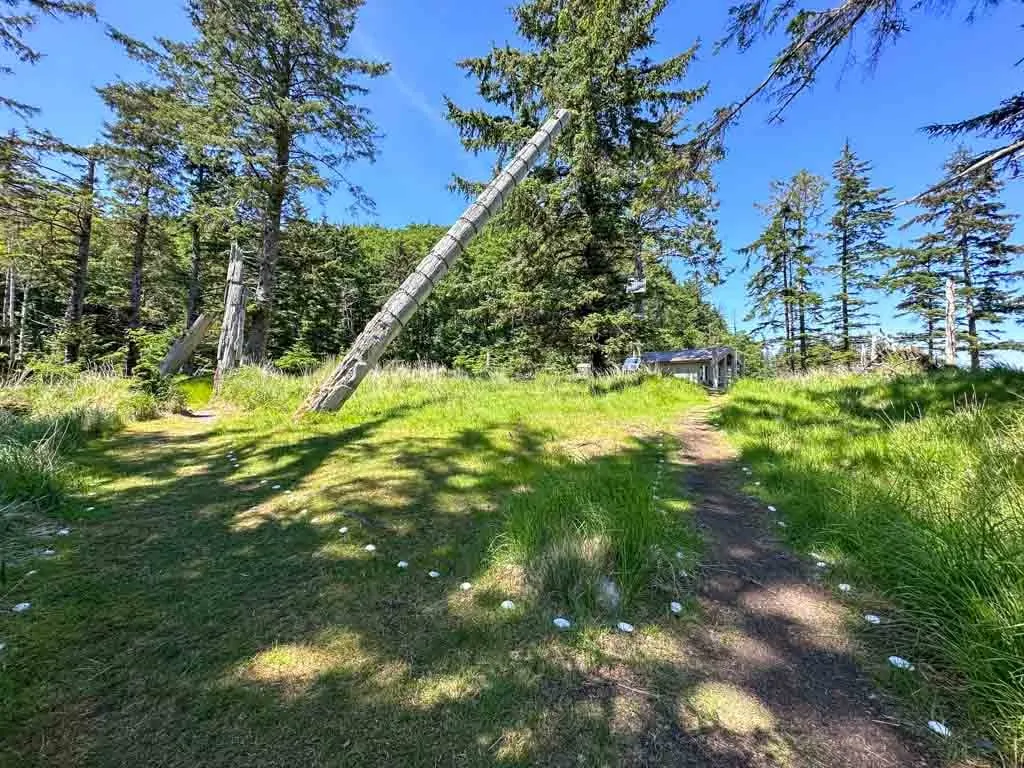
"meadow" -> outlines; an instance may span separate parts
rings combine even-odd
[[[31,602],[29,611],[0,615],[0,764],[144,765],[157,754],[164,765],[574,764],[612,762],[637,738],[627,705],[609,718],[613,698],[593,695],[596,671],[661,664],[666,640],[683,623],[668,609],[672,600],[690,604],[698,545],[672,470],[673,428],[689,409],[707,402],[706,394],[690,385],[666,379],[534,380],[468,379],[432,371],[380,373],[341,413],[295,421],[291,415],[313,380],[247,369],[230,378],[220,396],[206,407],[204,383],[188,383],[184,396],[192,408],[209,407],[217,417],[150,413],[151,402],[121,380],[97,375],[53,385],[21,384],[1,389],[10,451],[36,452],[36,464],[3,459],[5,604]],[[637,627],[629,637],[615,627],[622,620]],[[572,621],[567,632],[553,626],[555,616]]]

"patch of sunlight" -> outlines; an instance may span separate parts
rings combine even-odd
[[[848,649],[849,639],[845,623],[845,616],[829,599],[825,599],[810,586],[793,584],[771,589],[753,589],[744,592],[740,600],[742,609],[761,615],[786,619],[804,630],[802,641],[824,650],[841,651]]]
[[[610,730],[617,735],[629,738],[636,738],[644,734],[647,729],[647,724],[651,722],[653,717],[653,709],[649,700],[635,696],[618,695],[613,698],[609,726]]]
[[[707,682],[699,684],[686,702],[702,723],[711,723],[739,736],[774,730],[776,718],[765,705],[755,696],[732,684],[721,682]]]
[[[513,762],[518,764],[530,758],[535,752],[537,740],[533,730],[527,726],[505,729],[499,739],[500,745],[495,756],[502,762]]]
[[[259,528],[267,524],[287,524],[297,522],[306,522],[303,518],[301,512],[292,505],[285,507],[278,503],[270,501],[263,504],[249,508],[235,514],[230,529],[235,532],[251,531]]]
[[[426,710],[443,704],[456,702],[476,697],[483,693],[487,685],[486,677],[477,671],[465,670],[450,674],[431,675],[417,680],[411,698],[413,705]]]
[[[305,692],[314,681],[328,671],[347,664],[345,654],[320,647],[298,644],[276,645],[256,655],[239,670],[238,676],[243,680],[263,685],[270,685],[280,689],[288,696],[298,696]]]

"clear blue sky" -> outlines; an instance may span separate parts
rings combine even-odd
[[[938,179],[942,162],[954,147],[948,142],[929,139],[918,130],[923,124],[954,120],[986,110],[1019,88],[1019,31],[1024,18],[1019,3],[1007,2],[969,26],[961,22],[969,2],[948,17],[919,16],[907,37],[885,54],[875,74],[856,64],[842,72],[842,55],[814,89],[791,106],[782,125],[766,125],[767,103],[754,103],[727,137],[728,156],[718,169],[721,235],[734,274],[712,296],[730,322],[745,315],[744,277],[735,249],[755,239],[762,223],[753,205],[766,197],[770,180],[789,176],[802,167],[826,176],[847,137],[861,156],[874,162],[876,182],[892,186],[897,197],[907,198]],[[463,104],[477,104],[474,86],[455,65],[456,60],[486,52],[492,44],[516,43],[508,2],[496,0],[371,0],[362,11],[354,42],[355,53],[391,62],[393,73],[374,83],[367,102],[382,133],[379,161],[349,171],[377,202],[376,223],[397,226],[411,222],[450,223],[466,202],[446,189],[453,171],[482,178],[489,172],[490,158],[474,158],[463,151],[454,130],[442,119],[444,94]],[[31,34],[31,42],[47,54],[37,67],[18,66],[17,74],[1,84],[7,94],[43,108],[35,122],[72,142],[88,143],[97,139],[105,113],[93,89],[117,77],[132,78],[140,74],[94,23],[44,23]],[[704,42],[690,82],[710,81],[710,96],[695,119],[741,96],[763,77],[776,46],[768,43],[742,55],[729,51],[713,56],[713,44],[724,28],[729,0],[673,0],[660,20],[658,54],[671,55],[700,39]],[[179,0],[96,0],[102,19],[138,37],[187,37],[190,30]],[[339,194],[312,210],[336,222],[352,221],[347,199]],[[1023,211],[1022,182],[1011,182],[1004,198],[1011,211]],[[886,329],[903,326],[890,318],[884,296],[879,309]],[[4,129],[16,123],[10,116],[3,116]]]

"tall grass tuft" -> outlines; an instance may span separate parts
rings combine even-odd
[[[951,372],[890,378],[812,377],[786,382],[745,382],[737,386],[722,414],[722,422],[744,450],[744,460],[764,482],[763,492],[787,514],[788,531],[800,545],[833,551],[850,574],[875,588],[898,608],[897,634],[901,655],[913,657],[941,698],[941,709],[965,727],[990,733],[1015,760],[1024,753],[1024,405],[1024,375],[998,370],[977,374]]]
[[[135,390],[131,381],[108,373],[82,373],[73,377],[48,380],[22,380],[0,383],[0,501],[30,502],[43,512],[60,507],[73,490],[73,475],[66,455],[90,437],[115,431],[128,421],[152,418],[163,413],[164,404],[154,396]]]

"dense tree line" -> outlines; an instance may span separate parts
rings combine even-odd
[[[860,159],[847,142],[833,168],[831,216],[825,217],[827,180],[802,169],[789,180],[773,182],[771,201],[760,207],[767,221],[760,238],[741,250],[753,271],[747,286],[751,304],[749,319],[758,321],[757,329],[778,351],[777,364],[792,371],[830,363],[852,365],[880,320],[869,312],[880,292],[893,296],[896,314],[911,317],[919,330],[899,334],[906,340],[920,344],[936,362],[946,334],[946,314],[951,311],[960,348],[974,369],[992,352],[1021,348],[1001,327],[1024,316],[1024,274],[1019,257],[1024,248],[1011,242],[1016,216],[1007,213],[999,198],[1003,185],[990,165],[964,173],[973,163],[971,152],[960,147],[943,169],[950,182],[919,197],[920,212],[902,226],[925,230],[908,245],[896,245],[891,229],[896,219],[888,188],[873,186],[871,164]],[[947,295],[947,283],[953,289],[953,307]],[[822,295],[827,288],[835,289],[831,296]]]
[[[358,99],[388,65],[353,57],[348,51],[361,0],[274,0],[254,6],[243,0],[189,0],[185,7],[194,32],[192,40],[146,43],[111,29],[110,38],[149,73],[144,81],[112,83],[97,89],[109,116],[94,146],[74,147],[37,132],[6,137],[0,159],[0,205],[4,210],[1,362],[8,368],[106,363],[132,373],[143,350],[157,347],[191,324],[202,310],[220,310],[227,246],[237,240],[246,256],[249,294],[246,356],[296,370],[343,351],[383,301],[444,231],[440,227],[354,228],[309,220],[302,203],[304,193],[344,188],[356,205],[371,208],[373,202],[344,176],[345,165],[374,158],[377,128]],[[605,370],[640,349],[726,342],[729,335],[720,314],[705,301],[706,288],[717,280],[719,251],[711,168],[716,152],[695,166],[679,154],[689,110],[707,90],[684,82],[695,48],[657,63],[647,57],[665,0],[637,4],[527,1],[515,10],[524,49],[500,49],[460,64],[480,82],[480,94],[507,115],[448,108],[470,151],[494,150],[498,164],[514,152],[556,105],[574,110],[572,127],[394,344],[391,356],[483,370],[570,369],[583,360]],[[79,17],[95,15],[89,3],[24,0],[28,11]],[[456,179],[454,184],[470,196],[480,187],[480,180]],[[691,270],[695,277],[679,280],[672,268]],[[647,287],[639,294],[625,291],[632,280]],[[580,89],[581,71],[596,74]]]

